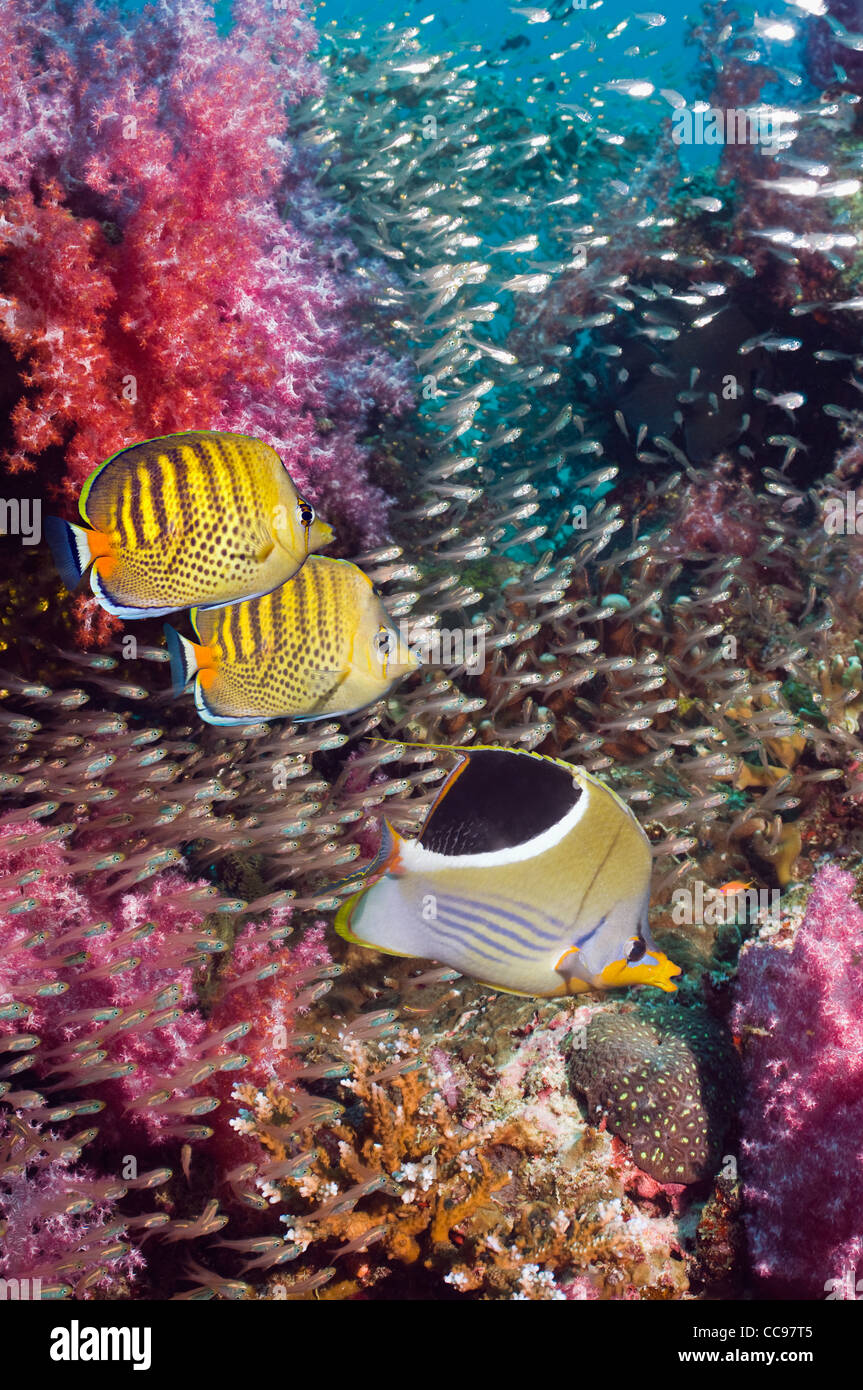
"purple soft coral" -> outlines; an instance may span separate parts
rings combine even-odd
[[[863,912],[851,896],[855,883],[851,874],[829,865],[817,874],[802,924],[790,949],[764,940],[748,944],[741,956],[734,1026],[743,1039],[747,1095],[743,1113],[743,1172],[749,1241],[753,1267],[768,1292],[779,1295],[852,1297],[863,1272],[863,1235],[859,1218],[863,1203],[863,1024],[859,1007],[863,991]]]

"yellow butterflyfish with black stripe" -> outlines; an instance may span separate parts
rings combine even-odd
[[[674,992],[672,978],[681,972],[654,944],[647,925],[652,860],[649,841],[631,810],[608,786],[582,768],[528,751],[487,746],[448,749],[462,758],[436,796],[417,839],[405,840],[386,823],[380,854],[364,873],[366,885],[343,903],[336,917],[336,931],[350,941],[389,953],[433,959],[500,991],[549,998],[643,983]]]
[[[46,533],[64,584],[73,591],[88,570],[93,594],[108,612],[125,619],[162,615],[182,608],[217,606],[270,592],[297,572],[309,554],[327,545],[334,534],[297,490],[278,454],[268,443],[243,434],[212,431],[191,431],[156,438],[124,448],[105,461],[86,481],[79,502],[79,513],[89,529],[53,518],[46,520]]]
[[[347,561],[312,555],[294,577],[272,593],[228,607],[192,610],[191,619],[199,642],[193,643],[165,624],[174,690],[179,694],[194,682],[195,704],[203,721],[228,725],[286,717],[302,722],[354,712],[384,696],[420,663],[393,625],[369,578],[357,566]]]

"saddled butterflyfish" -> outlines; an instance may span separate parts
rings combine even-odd
[[[192,642],[165,624],[175,694],[193,684],[196,707],[203,720],[224,726],[285,717],[305,721],[351,713],[385,696],[397,682],[420,665],[417,657],[394,626],[369,578],[353,563],[313,555],[293,578],[270,594],[228,607],[193,610],[190,616],[198,641]]]
[[[85,527],[52,518],[46,519],[46,535],[65,586],[73,591],[88,571],[93,594],[108,612],[125,619],[160,615],[193,606],[218,606],[270,592],[297,572],[309,554],[330,543],[333,531],[298,492],[277,452],[264,441],[237,433],[192,431],[143,441],[114,453],[87,479],[78,502]]]
[[[336,919],[337,932],[350,941],[392,954],[433,959],[499,990],[526,996],[558,997],[590,990],[645,984],[674,992],[672,980],[681,970],[654,945],[647,923],[652,859],[649,841],[630,809],[607,785],[583,769],[540,754],[494,747],[449,750],[463,755],[431,806],[418,839],[405,840],[386,822],[380,853],[366,872],[365,886],[342,904]]]

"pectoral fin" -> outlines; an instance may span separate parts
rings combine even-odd
[[[361,900],[373,885],[367,885],[361,890],[345,900],[338,909],[335,921],[335,927],[337,934],[347,941],[382,953],[405,958],[413,957],[413,952],[401,952],[358,937],[352,930],[352,920],[355,912]]]
[[[574,945],[565,950],[556,963],[554,968],[556,973],[561,975],[563,982],[562,994],[571,995],[584,992],[592,988],[589,982],[584,979],[577,971],[579,948]]]

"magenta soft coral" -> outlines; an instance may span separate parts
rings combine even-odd
[[[0,69],[0,98],[14,119],[18,143],[0,147],[0,171],[10,188],[0,229],[5,268],[0,294],[0,330],[21,362],[24,391],[13,413],[16,445],[8,460],[12,469],[30,469],[51,445],[65,447],[65,489],[72,499],[97,463],[127,442],[187,428],[226,428],[259,435],[277,447],[294,478],[357,543],[375,542],[385,531],[386,497],[367,480],[368,450],[359,442],[375,412],[400,410],[408,401],[405,370],[359,331],[357,308],[368,307],[370,281],[355,274],[355,250],[340,229],[337,210],[323,203],[288,134],[288,107],[320,88],[321,74],[308,57],[314,35],[296,0],[275,6],[240,0],[230,36],[218,36],[210,8],[193,0],[166,0],[131,31],[94,8],[34,13],[29,20],[20,0],[3,0],[4,25],[16,38]],[[51,53],[47,72],[36,70],[36,51]]]
[[[37,1099],[17,1104],[32,1119],[51,1123],[72,1092],[98,1099],[104,1138],[145,1137],[150,1141],[183,1133],[183,1106],[193,1107],[194,1071],[200,1064],[208,1030],[195,996],[195,963],[206,958],[208,938],[200,914],[172,900],[191,886],[182,875],[171,871],[154,877],[146,888],[112,899],[107,905],[91,900],[69,875],[63,849],[51,844],[35,849],[15,849],[13,836],[35,830],[35,822],[0,826],[0,877],[4,885],[0,902],[0,1046],[13,1033],[32,1038],[0,1071],[7,1081],[7,1104],[31,1091]],[[39,906],[17,910],[23,892],[41,901]],[[39,880],[27,885],[26,875],[41,869]],[[26,1065],[27,1081],[23,1090],[17,1078]],[[227,1052],[212,1067],[229,1060]]]
[[[278,1052],[278,1031],[302,1004],[297,991],[331,961],[318,927],[288,952],[284,949],[289,909],[275,910],[264,925],[245,929],[218,984],[218,998],[207,1020],[199,1006],[196,973],[223,945],[203,921],[203,912],[187,906],[189,894],[205,888],[173,870],[154,876],[145,887],[102,901],[90,898],[69,875],[63,850],[52,844],[35,849],[15,849],[14,836],[36,828],[33,822],[0,826],[0,1047],[14,1056],[0,1071],[7,1088],[6,1101],[28,1097],[19,1107],[38,1122],[52,1122],[58,1092],[62,1109],[72,1091],[99,1098],[104,1138],[114,1141],[146,1136],[147,1142],[205,1137],[199,1118],[219,1106],[208,1079],[223,1069],[260,1083],[275,1076],[279,1059],[287,1066],[291,1048]],[[44,906],[28,907],[27,894],[41,899]]]
[[[242,1043],[245,1062],[242,1079],[263,1086],[284,1076],[287,1053],[291,1050],[285,1040],[300,1023],[300,1015],[308,1011],[312,1000],[326,990],[319,982],[333,962],[325,942],[326,926],[322,921],[308,930],[287,955],[283,952],[277,957],[274,946],[290,914],[290,909],[276,909],[270,914],[275,926],[268,928],[248,927],[238,938],[220,981],[220,996],[212,1014],[211,1026],[218,1031],[245,1019],[249,1021],[249,1030]]]
[[[17,1281],[20,1298],[42,1298],[69,1291],[79,1298],[92,1288],[115,1298],[144,1266],[142,1252],[117,1236],[125,1231],[125,1223],[118,1217],[112,1189],[120,1190],[122,1185],[98,1180],[90,1169],[74,1166],[77,1149],[8,1114],[0,1118],[0,1278]]]
[[[99,899],[86,881],[72,878],[68,852],[55,842],[29,847],[22,839],[39,829],[32,820],[0,824],[0,1222],[6,1230],[6,1271],[75,1287],[111,1289],[141,1268],[143,1261],[124,1241],[130,1231],[187,1239],[186,1225],[145,1209],[131,1218],[116,1204],[136,1189],[164,1185],[183,1145],[209,1141],[207,1153],[227,1171],[220,1193],[229,1205],[266,1211],[269,1205],[248,1185],[263,1152],[236,1133],[233,1088],[238,1079],[258,1088],[274,1080],[292,1090],[304,1071],[292,1037],[332,968],[321,923],[287,949],[290,908],[274,909],[264,921],[244,928],[216,981],[209,982],[210,1008],[201,1003],[199,970],[221,944],[190,899],[204,888],[174,870],[161,873],[137,890]],[[153,1181],[135,1170],[150,1157]],[[251,1164],[241,1181],[233,1170],[241,1159]],[[75,1257],[86,1243],[91,1259]],[[45,1259],[33,1265],[39,1247]]]
[[[733,1027],[743,1040],[746,1097],[742,1119],[742,1162],[748,1239],[753,1268],[765,1291],[775,1296],[852,1297],[863,1275],[863,1045],[863,912],[851,896],[856,884],[851,874],[829,864],[816,875],[804,918],[791,947],[766,940],[749,943],[741,954]]]

